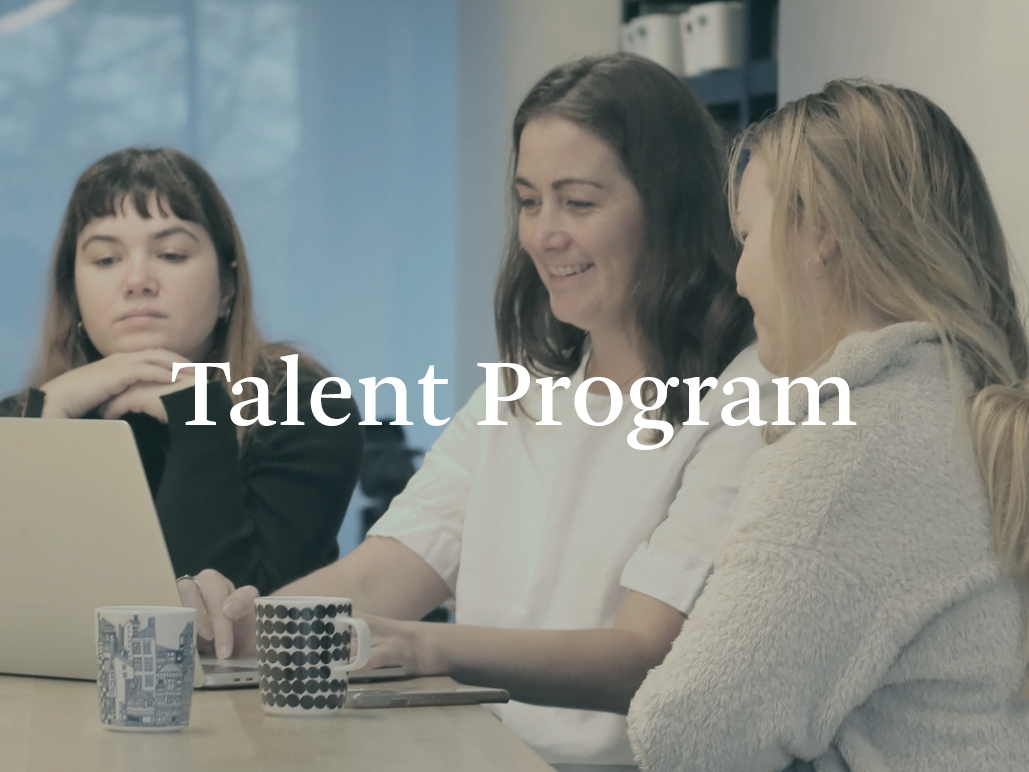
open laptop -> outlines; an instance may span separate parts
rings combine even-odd
[[[0,673],[96,680],[94,607],[108,605],[181,605],[174,573],[131,429],[123,421],[0,418]],[[256,659],[218,661],[202,657],[195,673],[195,687],[245,687],[258,685]],[[402,667],[350,674],[353,680],[381,680],[405,676]]]

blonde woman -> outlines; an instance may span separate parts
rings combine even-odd
[[[233,382],[255,374],[270,384],[269,418],[280,423],[287,419],[282,356],[299,352],[261,339],[254,321],[249,270],[243,243],[228,205],[204,168],[175,149],[121,149],[95,162],[77,181],[64,216],[55,249],[41,349],[29,389],[0,403],[0,415],[52,418],[125,419],[133,431],[176,573],[191,574],[216,565],[233,583],[271,591],[339,556],[335,538],[357,478],[363,448],[356,407],[351,400],[334,400],[333,417],[354,414],[340,428],[323,427],[310,413],[310,393],[324,368],[301,354],[298,358],[299,425],[252,425],[243,432],[229,418],[234,404],[256,395],[231,393],[220,379],[208,383],[208,416],[215,426],[185,426],[194,416],[194,381],[188,369],[171,382],[172,362],[228,362]]]
[[[650,672],[629,709],[630,735],[642,770],[792,770],[1029,770],[1029,707],[1018,698],[1026,677],[1026,583],[1029,566],[1029,403],[1026,338],[1015,299],[1005,241],[980,168],[968,145],[943,110],[915,92],[866,82],[832,82],[821,92],[791,103],[744,135],[735,159],[750,153],[733,205],[744,250],[736,273],[739,291],[754,307],[760,359],[779,376],[841,377],[849,383],[852,426],[831,426],[841,402],[834,389],[822,389],[821,426],[805,424],[808,400],[799,388],[790,409],[794,425],[766,425],[766,447],[753,455],[743,476],[732,530],[715,561],[714,573],[664,663]]]

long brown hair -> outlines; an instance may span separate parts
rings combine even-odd
[[[993,519],[995,547],[1002,566],[1029,589],[1029,345],[1012,281],[1012,264],[1006,241],[982,171],[970,146],[944,111],[926,97],[906,89],[861,80],[831,82],[820,92],[790,103],[743,135],[734,155],[734,169],[746,150],[767,164],[774,182],[773,253],[778,269],[788,275],[786,240],[788,232],[831,233],[839,245],[839,299],[844,313],[866,310],[887,322],[924,321],[938,332],[956,377],[962,369],[971,380],[972,392],[966,405],[972,443],[985,483]]]
[[[702,103],[682,81],[656,63],[627,53],[583,58],[554,68],[532,87],[516,113],[513,128],[513,170],[517,165],[520,140],[525,126],[536,118],[555,116],[570,120],[607,142],[642,199],[646,239],[642,256],[637,265],[630,298],[648,375],[662,379],[718,375],[753,337],[751,308],[735,292],[735,268],[740,253],[732,235],[725,197],[725,144],[722,135]],[[575,371],[581,363],[587,333],[554,317],[546,289],[517,235],[517,205],[511,197],[512,222],[496,294],[495,313],[500,352],[504,361],[520,363],[541,374],[564,375]],[[662,415],[674,422],[684,421],[689,410],[684,390],[670,389]]]
[[[266,342],[260,335],[254,318],[252,285],[244,245],[231,210],[210,175],[192,157],[172,148],[127,148],[105,156],[86,169],[75,184],[58,233],[51,264],[49,290],[40,348],[30,382],[36,388],[65,372],[102,358],[87,336],[80,331],[81,318],[74,279],[77,241],[82,231],[92,219],[118,215],[129,201],[142,218],[156,216],[150,209],[152,203],[163,217],[169,213],[203,227],[211,238],[217,255],[220,283],[235,290],[228,319],[218,320],[208,361],[229,362],[233,380],[256,375],[268,381],[271,393],[277,392],[284,380],[284,366],[278,357],[299,352],[287,345]],[[310,375],[324,374],[324,368],[301,353],[300,368]],[[236,402],[252,397],[248,389],[232,399]]]

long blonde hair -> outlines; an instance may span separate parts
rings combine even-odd
[[[256,375],[267,380],[272,394],[280,388],[284,378],[284,367],[279,357],[296,352],[291,346],[266,342],[259,333],[254,317],[252,284],[244,244],[230,209],[215,183],[201,165],[182,152],[168,148],[149,149],[127,148],[103,157],[86,169],[76,182],[60,227],[51,264],[48,297],[39,351],[31,377],[31,385],[37,387],[70,370],[101,358],[80,325],[81,320],[74,279],[77,238],[92,219],[118,214],[129,201],[143,218],[159,214],[149,211],[152,203],[166,216],[165,206],[177,217],[203,226],[214,243],[222,286],[234,289],[229,316],[217,324],[208,361],[229,362],[233,380]],[[325,370],[315,361],[301,354],[300,363],[302,371],[320,376]],[[240,395],[231,397],[237,403],[254,395],[247,389]]]
[[[886,322],[925,321],[938,332],[954,369],[959,362],[975,389],[967,404],[973,447],[985,481],[993,519],[995,546],[1002,565],[1025,586],[1029,583],[1029,349],[1012,282],[1010,254],[983,175],[970,146],[944,111],[928,99],[910,90],[860,80],[830,82],[822,91],[792,102],[746,132],[734,148],[732,169],[740,169],[744,153],[759,157],[770,169],[774,196],[773,252],[782,264],[788,233],[831,233],[839,245],[838,275],[842,313],[870,313]],[[734,177],[731,199],[735,203],[737,182]]]

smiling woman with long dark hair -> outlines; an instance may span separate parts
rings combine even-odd
[[[706,425],[683,426],[687,405],[676,387],[657,412],[676,429],[649,449],[633,449],[625,439],[636,430],[633,409],[604,425],[587,425],[576,416],[574,395],[583,383],[587,409],[599,422],[639,377],[653,378],[652,406],[669,379],[737,374],[760,378],[764,375],[750,342],[750,311],[734,292],[735,248],[722,191],[725,177],[720,134],[701,103],[681,81],[652,62],[628,54],[578,60],[554,69],[530,90],[514,121],[513,226],[497,292],[496,320],[501,356],[554,384],[552,423],[543,426],[539,387],[500,414],[506,426],[481,426],[487,401],[482,387],[451,421],[413,478],[355,553],[289,587],[293,594],[347,594],[373,629],[372,665],[402,664],[412,674],[446,673],[461,681],[507,688],[515,701],[498,708],[503,721],[551,762],[629,764],[632,760],[623,714],[647,670],[661,661],[707,578],[712,554],[727,526],[741,467],[760,442],[757,427],[729,427],[720,421],[725,395],[712,392],[700,405]],[[252,646],[252,588],[234,592],[212,571],[200,575],[204,598],[183,584],[183,598],[201,609],[201,626],[222,616],[233,620],[238,650]],[[456,600],[456,625],[415,622],[452,594]]]
[[[171,149],[126,149],[104,157],[87,169],[76,183],[57,238],[40,351],[28,389],[0,403],[0,414],[30,417],[124,419],[132,426],[175,570],[186,575],[214,565],[235,583],[270,591],[336,558],[336,537],[359,470],[362,446],[356,406],[346,399],[332,410],[353,415],[341,428],[327,429],[311,416],[308,397],[315,381],[327,374],[317,362],[288,346],[263,341],[254,321],[250,275],[243,242],[227,203],[206,171],[190,157]],[[231,394],[219,380],[208,383],[208,413],[215,426],[184,426],[194,413],[193,375],[187,368],[171,383],[172,362],[228,362],[233,380],[256,375],[270,383],[270,419],[285,420],[285,355],[298,355],[300,419],[306,426],[252,426],[239,430],[229,418],[233,405],[254,394]]]

